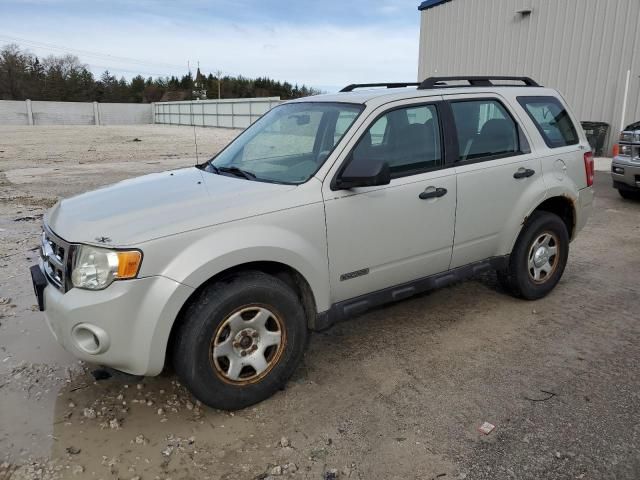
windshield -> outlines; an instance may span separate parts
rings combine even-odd
[[[251,180],[293,184],[305,183],[317,171],[353,123],[364,107],[360,105],[322,102],[285,104],[274,108],[249,127],[224,150],[211,160],[209,169],[222,174],[229,174]]]

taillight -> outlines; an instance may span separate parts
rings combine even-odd
[[[589,151],[584,153],[584,161],[586,177],[587,185],[588,187],[593,185],[594,179],[594,162],[593,153]]]
[[[620,148],[619,144],[614,144],[612,154],[613,157],[615,157],[619,155]]]

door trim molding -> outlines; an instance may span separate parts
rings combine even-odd
[[[336,323],[365,312],[375,307],[405,299],[423,292],[443,287],[455,282],[467,279],[475,275],[491,270],[504,270],[508,266],[510,255],[494,257],[473,263],[440,273],[390,287],[333,304],[328,311],[319,313],[314,324],[314,330],[320,331],[330,327]]]

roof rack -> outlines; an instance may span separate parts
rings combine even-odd
[[[424,80],[418,87],[419,90],[425,89],[442,88],[458,88],[462,86],[458,85],[449,85],[445,82],[454,81],[467,81],[470,86],[517,86],[508,84],[504,85],[496,85],[491,81],[516,81],[523,82],[525,86],[536,87],[541,86],[535,81],[529,77],[511,76],[451,76],[449,77],[430,77]]]
[[[391,88],[401,88],[413,86],[417,86],[421,85],[420,82],[415,82],[399,83],[375,83],[355,84],[351,84],[347,86],[340,90],[340,92],[350,92],[358,88],[382,87]]]

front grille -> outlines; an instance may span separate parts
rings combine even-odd
[[[69,283],[68,276],[70,257],[70,244],[58,237],[45,226],[42,236],[41,245],[41,256],[44,268],[44,272],[50,284],[62,292],[67,292]]]

